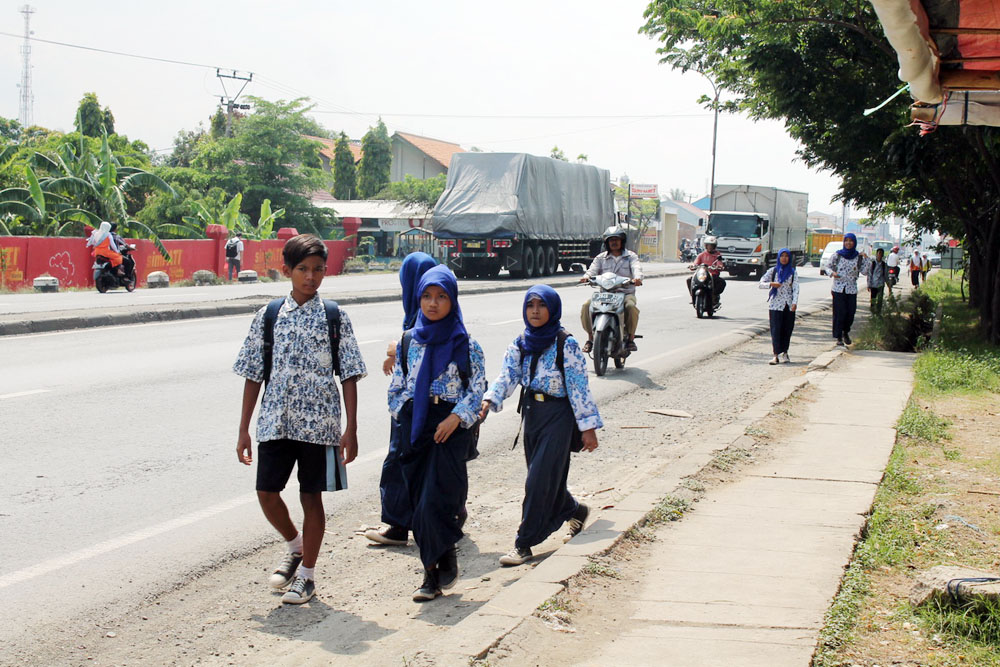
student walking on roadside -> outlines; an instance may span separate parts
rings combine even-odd
[[[232,370],[245,379],[237,452],[239,461],[249,466],[253,461],[249,424],[262,384],[266,382],[257,423],[258,458],[256,477],[257,496],[265,517],[286,541],[287,554],[268,580],[271,587],[279,589],[291,584],[282,598],[283,603],[302,604],[315,595],[314,570],[325,530],[325,514],[321,493],[347,488],[345,466],[357,456],[357,381],[367,374],[349,317],[332,302],[324,302],[317,293],[326,271],[327,248],[317,237],[306,234],[291,238],[284,246],[282,273],[292,281],[291,295],[274,301],[258,311]],[[290,477],[293,467],[297,467],[300,497],[304,516],[301,533],[296,527],[280,494]],[[333,374],[340,374],[347,424],[341,432],[340,397]]]
[[[387,526],[381,529],[370,529],[365,532],[366,537],[374,542],[389,546],[405,546],[408,540],[411,515],[408,492],[403,481],[399,455],[399,422],[391,418],[389,448],[383,463],[380,481],[381,519]],[[402,289],[402,298],[404,309],[403,328],[404,332],[414,327],[420,310],[420,296],[417,291],[419,281],[423,275],[438,263],[429,255],[422,252],[415,252],[406,256],[400,269],[399,277]],[[391,375],[396,359],[396,348],[399,341],[390,341],[382,371],[387,375]]]
[[[765,272],[759,283],[760,289],[770,289],[768,299],[769,317],[773,356],[769,363],[775,365],[782,362],[790,363],[788,351],[795,322],[795,315],[799,293],[799,283],[796,270],[791,261],[790,251],[783,247],[778,254],[778,264]]]
[[[228,267],[228,281],[232,282],[234,273],[238,275],[241,270],[242,257],[244,252],[244,243],[237,233],[231,230],[230,236],[225,246],[225,253]]]
[[[412,598],[419,602],[431,600],[456,584],[459,574],[456,545],[462,536],[460,517],[468,492],[466,463],[473,439],[473,428],[478,421],[478,411],[486,386],[484,356],[481,347],[466,331],[458,301],[458,281],[447,267],[437,266],[428,270],[419,281],[420,309],[416,325],[400,342],[388,390],[388,406],[393,419],[398,420],[398,447],[402,476],[412,510],[410,525],[424,568],[423,582]]]
[[[882,309],[884,294],[884,289],[887,283],[888,275],[888,265],[883,259],[884,253],[884,249],[880,248],[876,250],[875,258],[869,262],[869,265],[865,273],[867,281],[867,285],[870,295],[870,311],[875,314],[880,314]]]
[[[500,411],[504,400],[511,395],[519,384],[522,388],[518,409],[522,414],[527,474],[521,519],[513,549],[500,558],[500,564],[506,566],[520,565],[533,557],[531,548],[545,540],[564,523],[568,521],[569,529],[564,541],[568,541],[582,530],[589,514],[589,508],[572,497],[567,488],[571,450],[593,451],[599,446],[595,430],[604,426],[588,385],[585,357],[576,340],[561,327],[561,299],[550,286],[538,285],[529,289],[525,296],[522,314],[526,327],[523,333],[508,346],[500,374],[485,395],[480,410],[480,419],[485,419],[489,410]]]
[[[922,282],[926,282],[928,274],[931,268],[930,259],[926,253],[922,253],[921,258],[921,276]]]
[[[833,284],[831,289],[833,300],[833,335],[839,346],[848,345],[852,343],[849,333],[855,317],[857,304],[857,281],[860,275],[866,272],[870,260],[863,254],[856,250],[857,239],[853,233],[846,233],[843,239],[843,248],[834,253],[828,262],[827,271],[833,278]]]
[[[913,253],[909,259],[909,268],[911,279],[911,284],[914,288],[919,287],[923,261],[921,256],[919,250],[914,250]]]

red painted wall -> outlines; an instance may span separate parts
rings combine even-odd
[[[0,286],[15,289],[31,285],[34,278],[46,274],[58,278],[62,287],[93,287],[93,258],[84,238],[11,236],[0,238]],[[206,269],[224,277],[227,271],[224,253],[226,235],[223,227],[221,235],[217,230],[209,229],[210,239],[166,240],[163,243],[171,257],[169,261],[164,259],[151,241],[139,239],[126,241],[137,246],[133,253],[141,286],[145,285],[147,274],[161,270],[168,274],[172,283],[191,278],[196,270]],[[266,276],[268,269],[280,270],[283,260],[281,253],[285,240],[246,241],[242,269],[254,269],[260,276]],[[342,272],[344,262],[354,249],[354,241],[323,241],[328,248],[327,275],[336,275]],[[284,228],[280,231],[289,238],[297,234],[293,228]]]

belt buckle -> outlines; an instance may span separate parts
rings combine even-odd
[[[441,398],[440,397],[435,395],[431,397],[431,402],[436,405],[440,403],[441,402]]]
[[[545,394],[541,393],[533,393],[533,399],[538,402],[545,402],[546,399]]]

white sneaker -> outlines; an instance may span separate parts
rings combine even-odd
[[[787,352],[780,354],[781,358],[782,363],[790,363],[790,359],[788,354]]]
[[[769,365],[776,365],[780,363],[779,358],[778,356],[775,356],[769,361]]]
[[[315,581],[296,575],[288,591],[281,598],[282,603],[289,604],[303,604],[312,598],[315,593]]]
[[[269,577],[269,584],[272,588],[279,589],[283,588],[289,584],[293,579],[298,567],[302,560],[302,553],[286,553],[282,561]]]

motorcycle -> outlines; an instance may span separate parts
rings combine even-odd
[[[711,318],[721,304],[717,303],[714,291],[714,282],[708,265],[700,264],[693,267],[694,271],[691,281],[691,292],[693,304],[698,318],[705,316]]]
[[[890,291],[891,291],[898,281],[900,272],[900,266],[893,267],[888,267],[888,274],[886,282],[888,286]]]
[[[699,254],[697,249],[694,247],[688,247],[684,248],[681,254],[681,260],[687,262],[693,262]]]
[[[137,279],[134,261],[129,261],[131,252],[135,249],[134,243],[121,247],[121,253],[124,259],[122,266],[131,266],[130,270],[123,270],[122,274],[118,273],[117,268],[112,266],[110,260],[104,257],[96,257],[93,266],[93,276],[95,285],[100,294],[119,287],[124,287],[129,293],[135,290],[137,283]]]
[[[619,369],[624,368],[625,360],[631,353],[626,347],[624,314],[625,310],[625,293],[619,290],[633,284],[632,279],[620,276],[614,273],[608,272],[598,276],[588,278],[588,284],[596,290],[591,297],[589,312],[593,328],[593,357],[595,373],[599,376],[605,375],[609,358],[613,360],[615,367]]]

